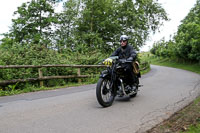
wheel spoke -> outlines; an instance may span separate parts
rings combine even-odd
[[[112,94],[111,93],[110,85],[109,84],[111,83],[108,80],[105,80],[102,84],[102,86],[101,86],[101,95],[102,95],[102,98],[105,102],[109,102],[110,99],[111,99]],[[104,89],[106,89],[105,91]],[[106,93],[105,92],[106,92]],[[105,93],[105,94],[104,94]]]

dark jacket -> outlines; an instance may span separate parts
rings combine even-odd
[[[136,56],[137,56],[136,52],[132,46],[127,44],[125,48],[120,47],[114,52],[113,52],[111,56],[119,56],[119,59],[130,59],[131,61],[131,59],[134,60],[135,60]]]

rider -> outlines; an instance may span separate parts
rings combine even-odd
[[[127,35],[123,35],[120,37],[120,41],[121,47],[120,47],[110,56],[119,56],[119,59],[126,59],[128,61],[133,62],[136,58],[137,55],[136,52],[132,46],[128,44],[128,37]],[[125,63],[123,67],[124,67],[124,69],[128,77],[127,78],[129,85],[133,86],[132,85],[135,83],[135,79],[134,77],[136,76],[134,76],[132,63],[126,62],[128,63]]]

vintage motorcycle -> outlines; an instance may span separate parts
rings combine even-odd
[[[109,58],[111,58],[111,59],[110,63],[104,61],[103,64],[106,65],[107,65],[107,69],[102,71],[100,75],[100,77],[96,87],[96,94],[97,100],[101,106],[106,107],[107,107],[111,106],[116,96],[122,97],[124,96],[128,96],[131,98],[136,96],[138,92],[138,88],[140,87],[139,82],[139,78],[141,77],[139,69],[139,63],[135,61],[134,62],[130,61],[128,61],[125,59],[119,59],[119,57],[118,56],[114,56]],[[123,64],[125,63],[133,63],[133,73],[134,71],[136,81],[135,82],[133,86],[131,86],[126,82],[129,80],[126,80],[127,76],[124,71]]]

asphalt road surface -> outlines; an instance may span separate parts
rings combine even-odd
[[[193,100],[196,96],[200,95],[200,75],[183,70],[172,68],[156,66],[151,66],[152,70],[147,74],[142,76],[140,80],[141,84],[143,85],[135,98],[131,99],[127,98],[116,98],[112,106],[107,108],[102,108],[98,103],[96,99],[96,94],[95,92],[96,84],[88,85],[77,87],[73,87],[55,90],[38,92],[5,97],[0,97],[0,133],[136,133],[142,133],[170,116],[175,112]]]

